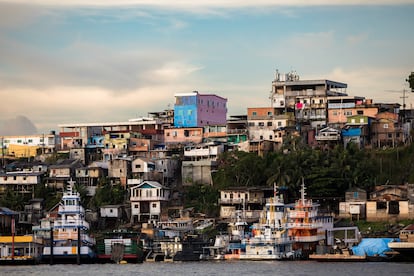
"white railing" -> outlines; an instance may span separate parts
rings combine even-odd
[[[291,218],[310,218],[317,217],[318,215],[318,211],[314,210],[316,211],[290,211],[288,212],[288,216]]]
[[[321,228],[323,225],[324,224],[320,222],[308,223],[291,222],[287,223],[288,228]]]
[[[78,205],[70,206],[65,206],[61,205],[63,206],[59,206],[58,212],[61,213],[83,213],[85,212],[83,207]]]
[[[289,243],[293,241],[293,239],[289,237],[275,238],[256,237],[251,238],[246,240],[246,244],[252,245],[257,244],[284,244]]]
[[[67,227],[71,228],[80,227],[84,228],[89,229],[89,223],[81,219],[77,219],[79,220],[58,220],[54,222],[54,227],[57,228],[63,228]]]
[[[54,240],[78,240],[78,233],[76,232],[66,232],[62,233],[54,233],[53,238],[54,236]],[[81,234],[81,240],[91,244],[95,244],[95,239],[86,234]]]
[[[295,236],[293,237],[294,241],[299,242],[314,242],[319,241],[325,239],[325,236],[323,235],[317,235],[313,236]]]

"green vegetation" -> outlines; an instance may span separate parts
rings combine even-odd
[[[185,188],[184,192],[185,202],[186,207],[193,207],[197,212],[201,212],[209,216],[217,216],[219,208],[218,207],[218,195],[219,195],[218,191],[215,187],[204,185],[192,185],[194,186],[189,186]]]
[[[85,203],[85,205],[94,210],[97,210],[100,206],[116,204],[120,204],[124,203],[127,192],[121,185],[112,185],[104,178],[102,178],[94,196],[90,199],[88,203]]]
[[[232,187],[246,187],[261,186],[273,187],[274,183],[287,190],[286,201],[291,202],[299,196],[300,186],[303,180],[307,188],[307,193],[309,197],[343,198],[346,190],[352,187],[362,188],[369,193],[373,191],[375,186],[387,184],[396,185],[414,182],[414,145],[389,149],[363,150],[359,149],[351,143],[345,150],[341,144],[331,149],[320,150],[311,148],[295,140],[287,144],[282,151],[269,153],[261,157],[254,153],[249,153],[240,151],[226,152],[221,155],[218,160],[218,169],[213,175],[213,187],[207,184],[185,187],[185,202],[188,207],[195,207],[196,211],[208,214],[218,214],[217,202],[220,189]]]

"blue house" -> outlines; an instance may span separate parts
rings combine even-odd
[[[356,115],[347,117],[347,122],[343,128],[342,127],[341,133],[344,143],[345,148],[349,143],[353,143],[357,144],[359,148],[361,148],[370,143],[370,128],[371,122],[373,118],[367,116],[361,115]]]

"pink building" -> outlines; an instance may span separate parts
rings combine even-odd
[[[221,97],[213,94],[200,94],[196,91],[189,93],[175,93],[176,101],[174,108],[174,127],[200,127],[208,125],[225,125],[227,120],[227,99]]]

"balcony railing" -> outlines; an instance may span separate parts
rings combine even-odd
[[[260,204],[264,204],[266,201],[266,199],[260,198],[249,199],[235,198],[229,198],[225,199],[219,199],[219,204],[239,204],[248,203],[252,204],[255,203]]]

